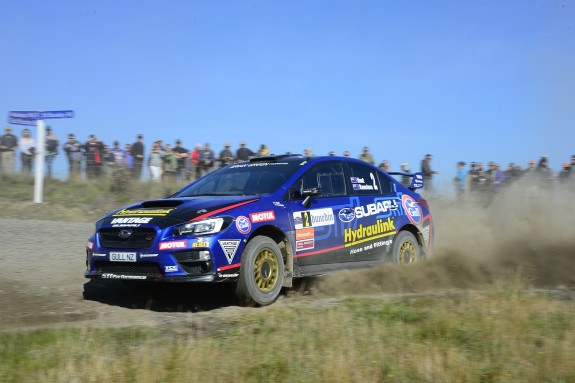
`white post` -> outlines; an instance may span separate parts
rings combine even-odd
[[[35,148],[36,148],[35,157],[35,172],[34,195],[34,203],[42,203],[43,195],[44,168],[45,158],[45,124],[43,120],[39,119],[37,121],[36,143]]]

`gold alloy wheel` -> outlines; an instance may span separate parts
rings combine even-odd
[[[404,241],[401,245],[399,252],[399,263],[404,264],[409,264],[415,262],[416,250],[414,244],[410,241]]]
[[[274,252],[268,248],[264,248],[255,256],[254,269],[254,278],[257,288],[263,293],[268,293],[275,287],[279,279],[279,264]]]

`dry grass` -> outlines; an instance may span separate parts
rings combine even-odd
[[[575,382],[575,313],[572,290],[572,206],[555,203],[567,199],[555,194],[548,202],[543,195],[526,201],[510,200],[520,205],[515,209],[511,204],[473,209],[463,206],[448,209],[435,202],[440,244],[435,258],[406,269],[390,267],[363,272],[361,282],[353,272],[339,275],[320,283],[317,295],[259,309],[245,309],[244,315],[222,319],[217,331],[206,332],[191,325],[147,328],[82,329],[46,330],[14,333],[0,332],[0,381],[9,382],[263,382]],[[97,183],[81,181],[46,184],[45,205],[32,204],[31,180],[17,177],[12,179],[0,178],[0,213],[5,218],[58,219],[92,222],[107,210],[132,201],[161,197],[175,190],[177,186],[133,183],[121,191],[113,188],[113,180]],[[563,286],[563,300],[527,287]],[[399,292],[425,294],[411,297],[388,296]],[[431,285],[450,294],[429,295]],[[474,289],[454,294],[457,288]]]
[[[573,301],[556,300],[541,293],[525,293],[511,286],[498,286],[485,293],[470,293],[448,297],[419,297],[389,300],[381,297],[362,297],[334,301],[329,305],[318,305],[317,301],[307,301],[246,311],[246,315],[228,320],[215,334],[199,336],[193,327],[107,330],[61,330],[0,334],[0,380],[8,382],[158,382],[162,381],[179,382],[259,382],[263,381],[304,382],[575,382],[575,326]]]

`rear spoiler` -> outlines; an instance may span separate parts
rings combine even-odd
[[[417,189],[423,188],[424,184],[423,174],[420,172],[413,173],[395,172],[389,172],[386,174],[393,175],[398,175],[412,177],[412,180],[410,185],[408,188],[409,190],[414,191]]]

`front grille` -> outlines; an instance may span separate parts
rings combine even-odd
[[[159,277],[162,273],[160,268],[157,263],[144,263],[122,262],[115,262],[99,261],[95,263],[96,271],[100,273],[109,273],[129,275],[136,275],[154,277]]]
[[[156,234],[156,230],[149,228],[129,228],[131,234],[128,238],[124,239],[119,236],[120,232],[127,229],[125,228],[101,228],[98,233],[101,245],[106,248],[129,249],[149,249],[154,240]]]

